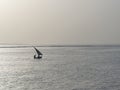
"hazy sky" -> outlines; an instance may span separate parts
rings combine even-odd
[[[0,0],[0,43],[21,44],[40,44],[38,45],[45,44],[120,44],[120,0]]]

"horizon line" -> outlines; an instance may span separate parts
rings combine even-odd
[[[67,44],[63,45],[27,45],[19,44],[21,45],[15,44],[7,44],[3,45],[5,44],[0,44],[0,48],[24,48],[37,47],[120,47],[120,44],[104,44],[106,45],[100,44],[92,44],[94,45],[90,44],[81,45],[83,44],[79,45],[76,44],[75,46],[74,43],[72,46],[71,44],[65,45]]]

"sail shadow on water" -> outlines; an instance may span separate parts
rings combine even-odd
[[[34,54],[34,59],[41,59],[43,55],[37,48],[33,47],[35,50],[37,54],[35,56]]]

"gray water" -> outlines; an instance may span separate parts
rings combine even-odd
[[[120,47],[39,47],[38,49],[44,54],[43,58],[40,60],[34,60],[33,57],[34,53],[35,53],[33,48],[0,48],[0,90],[120,90]]]

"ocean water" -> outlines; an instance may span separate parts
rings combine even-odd
[[[116,47],[115,46],[111,47],[36,47],[44,54],[42,59],[38,60],[33,59],[33,56],[35,52],[33,48],[0,48],[0,90],[120,90],[120,47]]]

